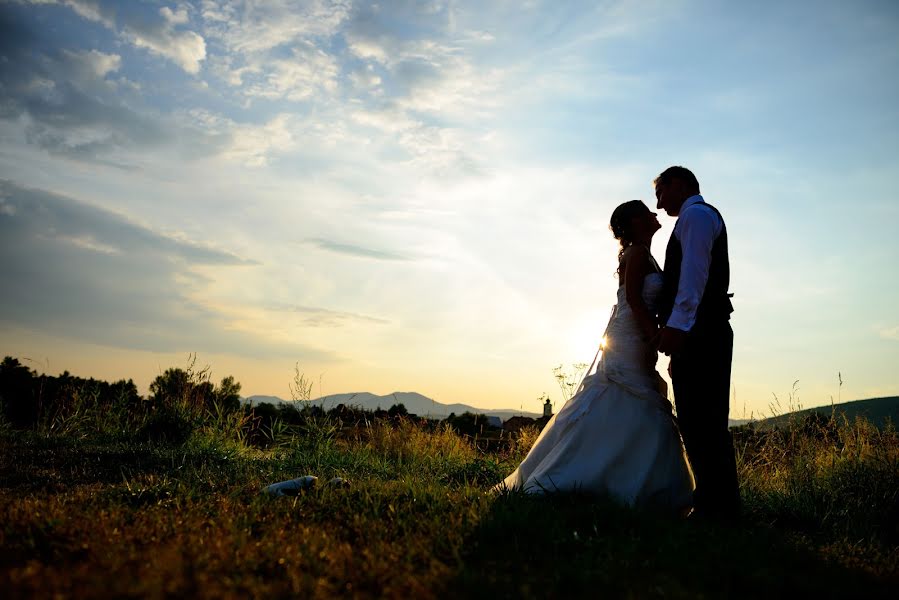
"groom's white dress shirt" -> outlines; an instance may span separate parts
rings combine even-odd
[[[688,198],[682,206],[675,226],[673,235],[680,243],[682,250],[682,262],[679,282],[672,312],[666,326],[689,332],[695,324],[696,313],[708,280],[712,247],[723,228],[723,221],[716,212],[705,204],[701,195],[695,195]]]

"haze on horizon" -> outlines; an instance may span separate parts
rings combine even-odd
[[[654,207],[652,178],[672,163],[694,169],[705,197],[724,213],[730,235],[735,339],[733,417],[766,414],[775,394],[785,408],[795,380],[803,406],[899,394],[899,276],[899,198],[899,7],[893,2],[766,2],[747,5],[713,1],[507,2],[196,1],[6,0],[0,3],[0,349],[41,371],[110,379],[134,378],[144,394],[152,378],[195,353],[217,378],[234,374],[246,394],[288,396],[295,363],[315,382],[314,393],[415,391],[442,402],[539,412],[541,393],[560,400],[552,367],[591,360],[615,299],[616,244],[607,228],[613,207],[639,197]],[[661,260],[674,221],[663,214],[652,251]]]

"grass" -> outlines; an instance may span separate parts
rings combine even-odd
[[[623,507],[608,499],[572,494],[535,498],[520,494],[491,495],[489,488],[516,467],[536,435],[532,430],[505,451],[484,452],[445,426],[431,430],[404,419],[343,428],[324,415],[308,420],[301,429],[276,428],[264,450],[249,444],[238,419],[217,415],[195,423],[186,438],[140,437],[126,430],[80,426],[19,428],[0,425],[0,586],[6,597],[159,597],[168,595],[206,597],[559,597],[706,598],[814,595],[818,597],[886,597],[894,595],[899,577],[899,437],[893,429],[879,430],[860,420],[797,422],[782,430],[758,431],[746,426],[735,433],[746,516],[737,524],[696,523]],[[307,474],[351,479],[349,489],[320,487],[294,497],[271,498],[259,493],[266,484]]]

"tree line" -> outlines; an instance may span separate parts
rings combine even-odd
[[[207,368],[196,368],[196,358],[192,356],[186,368],[170,367],[152,381],[147,397],[140,395],[132,379],[111,382],[75,376],[66,371],[57,376],[41,374],[8,355],[0,365],[0,413],[4,422],[14,429],[37,429],[59,432],[93,429],[97,432],[129,436],[150,440],[184,441],[197,427],[220,425],[227,422],[242,430],[241,435],[249,443],[264,446],[273,429],[287,427],[302,431],[310,421],[326,419],[337,427],[356,427],[380,421],[406,419],[425,427],[434,427],[440,422],[410,414],[402,402],[385,409],[367,410],[357,406],[340,404],[328,410],[307,400],[277,405],[265,403],[249,406],[241,403],[241,384],[230,374],[215,385]],[[459,433],[471,436],[482,435],[493,428],[485,415],[467,413],[460,415],[452,414],[443,422]]]

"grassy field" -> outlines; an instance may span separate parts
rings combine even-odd
[[[894,597],[899,585],[899,435],[891,429],[879,430],[862,421],[802,421],[778,431],[737,430],[736,435],[745,517],[737,524],[694,522],[621,507],[608,499],[567,494],[541,498],[488,493],[524,456],[536,433],[530,430],[504,449],[486,452],[447,427],[425,427],[403,418],[343,426],[319,414],[297,428],[270,425],[265,444],[250,443],[245,415],[206,415],[177,440],[149,434],[145,422],[130,429],[107,408],[93,413],[83,407],[23,429],[0,423],[0,585],[5,597],[334,597],[674,597]],[[294,497],[267,497],[259,493],[266,484],[307,474],[350,478],[350,488],[320,486]]]

